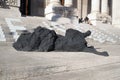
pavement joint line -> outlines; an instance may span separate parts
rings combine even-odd
[[[3,31],[0,25],[0,41],[6,41],[6,39]]]
[[[23,69],[23,71],[19,70],[18,69],[16,70],[16,68],[12,69],[17,72],[16,72],[11,73],[11,75],[8,76],[11,76],[13,73],[16,73],[16,75],[14,75],[14,78],[16,75],[19,75],[19,73],[21,73],[22,72],[22,76],[18,78],[24,78],[24,77],[28,77],[29,74],[28,74],[28,71],[30,73],[31,77],[34,77],[34,76],[41,76],[41,75],[46,75],[47,74],[48,75],[48,74],[55,74],[55,73],[58,73],[61,72],[61,69],[62,69],[62,71],[66,71],[66,67],[63,66],[49,66],[50,67],[47,66],[42,68],[38,66],[38,67],[35,66],[35,67],[32,67],[31,69],[28,68],[27,69]],[[37,72],[36,73],[38,73],[39,72],[40,74],[36,74],[34,73],[34,70],[37,70]],[[6,74],[6,72],[8,72],[7,75],[9,72],[12,72],[8,70],[7,71],[6,70],[3,70],[6,71],[6,72],[3,73]],[[27,74],[27,75],[24,75],[24,74]],[[1,71],[2,72],[2,70]],[[11,69],[10,69],[11,70]],[[37,69],[38,69],[38,70]]]
[[[69,70],[65,70],[58,72],[51,72],[53,73],[48,72],[44,73],[44,72],[40,74],[34,74],[30,72],[29,76],[30,74],[31,76],[30,77],[41,77],[39,76],[43,77],[42,76],[50,75],[63,73],[70,72],[81,71],[85,71],[93,69],[97,67],[105,67],[109,65],[116,65],[116,63],[111,63],[102,65],[96,66],[94,66],[86,68],[74,69]],[[24,76],[17,78],[14,79],[20,79],[29,77],[28,76],[29,75],[24,75]],[[120,62],[117,62],[117,64],[120,64]],[[29,71],[28,70],[28,72],[29,72]],[[26,73],[27,73],[27,72],[26,71]],[[23,74],[24,74],[24,73],[23,72]]]
[[[114,62],[112,63],[111,63],[100,65],[89,67],[85,68],[81,68],[77,69],[65,70],[68,72],[81,71],[86,70],[87,72],[87,70],[99,67],[104,67],[109,65],[113,65],[120,64],[120,62]],[[63,70],[63,72],[64,72],[64,71]]]

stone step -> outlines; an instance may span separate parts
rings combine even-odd
[[[65,31],[64,27],[60,27],[62,26],[54,22],[51,22],[51,24],[46,23],[48,22],[43,22],[43,25],[47,28],[51,30],[55,30],[57,34],[65,35]]]
[[[117,38],[108,34],[104,31],[97,29],[97,28],[87,24],[79,24],[81,25],[77,24],[79,25],[69,24],[63,24],[65,25],[54,22],[51,22],[52,28],[54,30],[58,33],[64,33],[65,35],[65,30],[70,29],[68,28],[72,28],[78,30],[82,32],[86,32],[88,30],[92,31],[92,33],[90,37],[88,38],[90,38],[101,43],[103,43],[107,41],[108,42],[116,43],[118,40]],[[48,26],[49,28],[49,25]]]
[[[77,27],[76,28],[78,29],[76,30],[81,30],[85,31],[89,30],[93,32],[92,33],[90,37],[88,38],[90,38],[101,43],[107,42],[114,43],[120,43],[120,40],[118,35],[117,34],[113,36],[113,35],[110,34],[106,31],[100,29],[94,26],[93,26],[86,24],[80,24],[76,25]],[[113,34],[114,34],[114,33],[113,32]]]
[[[5,42],[14,42],[15,40],[13,37],[16,33],[10,31],[9,27],[5,24],[2,24],[2,29],[4,33],[6,41],[5,39]],[[19,35],[27,30],[18,30],[16,31],[18,35]]]
[[[12,31],[11,33],[10,31],[6,24],[2,24],[2,28],[6,39],[6,42],[14,42],[13,35]]]

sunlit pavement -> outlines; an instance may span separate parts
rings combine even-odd
[[[4,41],[0,41],[0,80],[120,80],[120,53],[119,55],[120,49],[120,45],[118,44],[114,44],[100,43],[96,42],[98,41],[88,40],[89,45],[90,45],[94,46],[96,50],[100,52],[107,51],[107,52],[109,55],[110,56],[106,56],[95,54],[91,51],[92,52],[28,52],[16,51],[12,46],[12,44],[16,38],[19,34],[11,35],[7,35],[10,31],[11,29],[8,28],[13,27],[15,27],[13,30],[17,32],[17,33],[20,31],[16,31],[16,30],[16,27],[20,27],[23,29],[27,29],[30,30],[34,28],[39,25],[43,26],[42,25],[42,22],[43,20],[47,22],[46,19],[39,17],[20,17],[19,11],[15,13],[11,12],[17,9],[12,8],[12,10],[5,9],[1,9],[0,7],[0,25],[3,33],[2,34],[0,33],[2,36],[0,39]],[[18,28],[17,28],[18,29],[22,29],[21,28]],[[6,16],[5,14],[6,12]]]

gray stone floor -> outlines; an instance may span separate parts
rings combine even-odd
[[[12,44],[14,37],[12,37],[16,34],[11,35],[7,33],[12,32],[9,30],[15,30],[17,26],[18,27],[24,27],[28,30],[33,30],[36,26],[41,25],[48,28],[53,29],[54,29],[59,33],[63,34],[63,36],[65,32],[64,29],[75,26],[76,25],[70,26],[71,24],[64,23],[66,24],[64,24],[53,22],[52,23],[41,17],[20,17],[20,15],[19,11],[15,8],[8,9],[4,9],[0,8],[0,25],[5,35],[5,36],[6,41],[0,41],[0,80],[120,80],[120,46],[119,44],[107,43],[99,43],[97,40],[87,39],[90,46],[94,46],[97,51],[101,52],[106,51],[109,55],[110,56],[105,56],[94,54],[94,51],[84,52],[27,52],[17,51],[13,49]],[[102,30],[96,29],[90,26],[89,26],[91,30],[95,30],[102,31],[101,34],[105,32]],[[14,24],[15,29],[10,29],[11,25],[13,26]],[[83,31],[87,30],[88,27],[86,27]],[[79,24],[85,26],[87,24]],[[115,35],[117,34],[118,36],[119,30]],[[19,31],[22,28],[18,28]],[[17,31],[18,33],[20,32],[16,30],[15,34]],[[11,20],[10,24],[9,20]],[[5,38],[3,37],[2,37],[1,39]],[[51,25],[51,27],[48,26]],[[84,27],[79,27],[82,28]]]
[[[11,43],[0,43],[1,44],[0,49],[0,80],[119,80],[120,78],[120,53],[119,55],[120,49],[119,51],[120,45],[104,45],[96,44],[95,48],[99,51],[104,51],[106,50],[108,52],[109,56],[105,56],[97,55],[93,53],[87,52],[28,52],[16,51],[16,50],[12,48]]]

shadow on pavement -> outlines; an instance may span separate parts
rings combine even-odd
[[[96,50],[93,46],[89,46],[91,47],[86,47],[83,52],[87,52],[91,53],[102,56],[107,56],[105,57],[109,56],[108,52],[106,51],[100,52]]]

